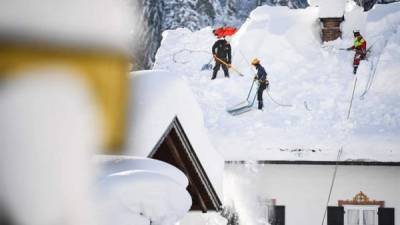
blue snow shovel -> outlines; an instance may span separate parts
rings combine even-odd
[[[248,94],[246,100],[235,105],[227,109],[227,112],[234,116],[242,114],[251,110],[254,104],[256,96],[256,93],[252,99],[250,97],[252,91],[254,86],[255,80],[254,78]]]
[[[214,67],[213,66],[211,62],[212,62],[213,58],[212,57],[208,63],[203,65],[201,69],[201,71],[210,70]]]

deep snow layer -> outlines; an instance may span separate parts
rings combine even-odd
[[[191,204],[191,198],[189,193],[186,189],[188,181],[185,175],[178,169],[171,165],[161,161],[145,158],[113,156],[100,156],[95,158],[99,171],[97,179],[97,195],[96,208],[98,215],[102,220],[104,225],[111,224],[136,224],[140,225],[155,224],[175,224],[189,211]]]
[[[194,33],[184,28],[165,32],[161,46],[157,54],[155,68],[160,69],[167,69],[181,75],[189,83],[204,114],[204,122],[214,145],[223,155],[226,160],[336,160],[337,151],[343,146],[344,151],[341,160],[363,160],[400,161],[400,116],[400,78],[398,74],[400,70],[400,3],[380,5],[367,13],[353,5],[346,5],[345,21],[342,25],[343,39],[321,45],[319,37],[318,7],[312,7],[302,10],[291,10],[285,7],[260,7],[253,11],[249,18],[232,40],[233,54],[233,65],[246,76],[241,78],[231,69],[231,79],[224,79],[221,71],[215,81],[210,80],[212,70],[201,71],[202,66],[211,60],[210,49],[215,40],[209,27]],[[254,73],[248,61],[254,57],[258,57],[266,68],[271,85],[269,95],[264,93],[265,110],[261,112],[255,110],[239,116],[230,116],[225,109],[245,99]],[[357,75],[358,80],[355,92],[353,104],[349,120],[346,119],[354,83],[351,64],[354,53],[340,50],[352,44],[352,33],[353,29],[360,29],[369,45],[373,45],[369,61],[363,61]],[[292,105],[290,107],[281,106],[275,103]]]

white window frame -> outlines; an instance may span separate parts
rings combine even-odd
[[[344,225],[348,225],[348,221],[347,216],[348,214],[348,210],[358,210],[359,212],[359,218],[360,224],[358,225],[364,225],[363,220],[363,211],[366,210],[371,210],[375,211],[376,215],[375,218],[374,225],[378,225],[378,208],[381,206],[377,205],[343,205],[345,213],[344,218]]]

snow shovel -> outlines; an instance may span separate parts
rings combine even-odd
[[[213,66],[212,65],[211,63],[213,59],[212,57],[208,63],[203,65],[201,69],[201,71],[210,70],[211,70]]]
[[[234,70],[239,76],[244,76],[241,72],[236,69],[231,65],[227,64],[226,62],[214,55],[214,57],[215,59],[229,68]]]
[[[247,96],[246,100],[233,106],[228,109],[226,111],[232,115],[238,115],[251,110],[251,109],[254,104],[256,95],[255,94],[253,98],[251,101],[250,97],[252,90],[254,86],[255,80],[253,80],[251,87]]]
[[[252,110],[256,97],[256,96],[255,94],[251,102],[247,102],[247,105],[243,105],[242,107],[238,108],[234,111],[230,112],[229,113],[233,116],[239,115],[249,111]]]

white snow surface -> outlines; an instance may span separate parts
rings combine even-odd
[[[180,122],[200,162],[218,195],[222,198],[222,180],[224,164],[224,160],[211,144],[205,128],[202,112],[188,85],[179,77],[178,73],[174,73],[158,70],[152,71],[138,71],[131,74],[130,81],[131,89],[129,111],[127,143],[124,151],[124,155],[143,157],[148,157],[168,127],[176,116]]]
[[[157,160],[153,159],[136,157],[128,156],[121,156],[99,155],[95,157],[96,164],[99,165],[99,172],[98,176],[105,176],[126,171],[150,171],[164,175],[169,177],[181,185],[185,187],[188,185],[188,180],[186,176],[179,170],[175,167],[167,163]]]
[[[210,27],[194,32],[182,28],[164,32],[161,46],[157,53],[154,68],[169,70],[178,75],[189,84],[194,95],[203,112],[205,125],[212,142],[226,160],[335,160],[339,149],[343,147],[342,160],[385,161],[400,161],[400,100],[400,78],[398,74],[400,70],[400,2],[386,5],[377,5],[371,11],[359,13],[357,7],[345,9],[348,18],[342,25],[344,34],[342,39],[322,44],[319,35],[318,7],[293,10],[283,7],[262,6],[254,10],[248,19],[234,36],[232,41],[233,55],[233,66],[247,76],[240,77],[230,69],[231,79],[224,78],[221,70],[216,80],[210,81],[212,70],[201,71],[202,66],[211,60],[211,47],[215,40]],[[266,69],[270,83],[269,95],[264,93],[265,111],[254,110],[238,116],[232,116],[226,112],[226,108],[245,100],[255,72],[248,62],[255,57],[259,58]],[[351,46],[353,42],[351,36],[354,26],[363,26],[361,31],[372,50],[368,61],[362,61],[357,74],[358,79],[351,111],[350,118],[346,120],[352,94],[354,79],[352,68],[353,52],[339,50]],[[291,105],[291,107],[284,107],[277,104]]]
[[[346,0],[320,0],[318,1],[319,9],[319,17],[322,18],[338,17],[342,17],[344,14],[345,7],[346,3]]]
[[[188,181],[184,174],[176,168],[166,163],[156,160],[145,158],[126,157],[116,156],[100,156],[96,158],[96,163],[100,168],[97,185],[99,189],[97,195],[97,213],[102,219],[104,225],[119,224],[117,225],[140,224],[153,224],[172,225],[179,221],[189,210],[191,206],[191,199],[190,195],[186,189]]]

